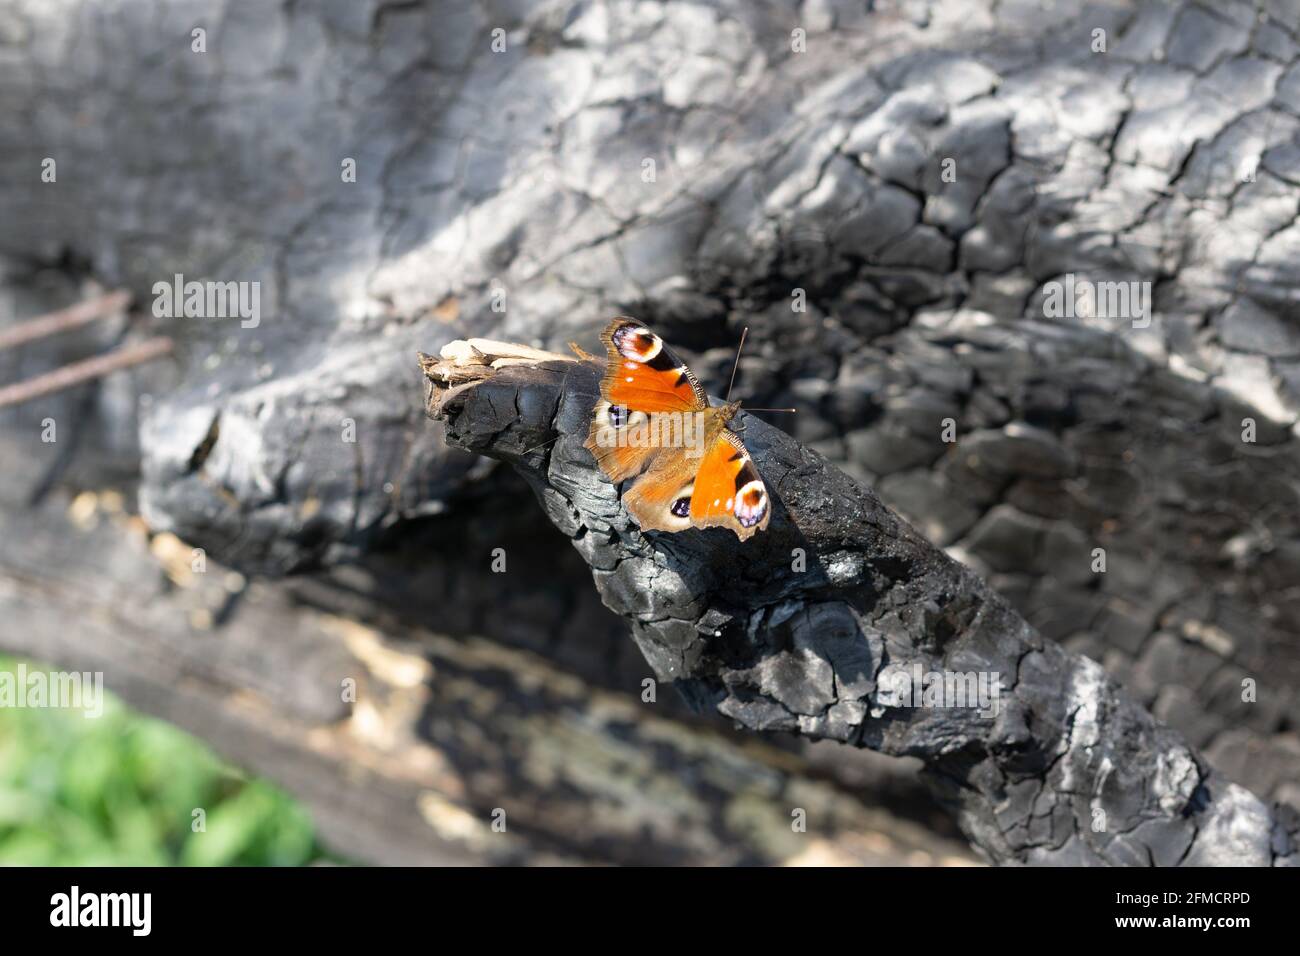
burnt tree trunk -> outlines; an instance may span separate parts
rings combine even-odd
[[[200,650],[189,671],[234,663],[212,687],[296,684],[285,660],[248,641],[183,642],[181,635],[290,634],[302,602],[421,641],[482,636],[509,652],[541,656],[588,688],[636,696],[646,665],[596,598],[577,552],[558,558],[548,521],[517,508],[523,480],[445,442],[425,423],[410,353],[478,335],[559,349],[623,311],[655,324],[710,382],[725,376],[741,325],[752,329],[736,392],[749,404],[800,406],[793,433],[976,572],[1044,637],[1095,660],[1223,775],[1263,798],[1300,807],[1300,289],[1299,12],[1275,0],[1173,3],[961,0],[680,4],[228,1],[173,4],[11,0],[0,24],[0,322],[74,301],[84,279],[134,292],[133,319],[0,354],[0,383],[161,332],[177,341],[177,360],[0,413],[0,519],[43,544],[44,566],[16,535],[0,544],[0,646],[46,659],[109,661],[55,604],[84,587],[108,618],[151,637],[118,663],[130,697],[175,716],[169,681],[128,678],[152,647]],[[697,788],[662,832],[632,786],[605,788],[619,823],[562,850],[585,860],[685,853],[693,861],[788,859],[802,845],[745,836],[749,793],[733,784]],[[66,505],[105,495],[145,521],[149,543],[178,540],[242,574],[250,592],[288,604],[266,619],[243,591],[189,607],[209,578],[154,594],[162,571],[149,549],[115,567],[119,545],[95,553],[121,577],[111,591],[68,579],[57,563],[87,543]],[[787,750],[760,772],[763,814],[801,804],[789,795],[818,774],[842,788],[865,779],[918,806],[913,778],[847,749],[772,741]],[[153,317],[154,285],[185,279],[261,283],[261,319]],[[477,819],[500,803],[501,781],[542,764],[487,749],[456,758],[453,741],[442,757],[483,769],[438,792]],[[1045,303],[1068,278],[1148,284],[1149,322],[1091,307],[1058,314]],[[555,802],[537,834],[563,834],[565,779],[589,797],[602,773],[589,767],[536,777]],[[230,754],[264,768],[254,724],[219,739]],[[347,842],[327,774],[301,785]],[[512,586],[504,590],[488,569],[494,546],[512,554]],[[155,595],[161,629],[142,627],[131,594]],[[860,822],[871,797],[856,794],[839,819]],[[960,455],[936,438],[944,419],[956,422]],[[612,729],[595,752],[625,756]],[[40,441],[43,419],[58,421],[59,443]],[[1088,571],[1095,548],[1105,549],[1107,574]],[[664,777],[686,765],[655,750]],[[371,842],[397,853],[418,840]]]
[[[637,643],[660,680],[673,682],[696,706],[713,708],[750,730],[780,730],[923,759],[927,777],[974,844],[996,863],[1100,865],[1290,865],[1296,861],[1295,835],[1268,804],[1210,771],[1179,734],[1161,725],[1091,661],[1045,640],[974,574],[933,546],[884,506],[876,495],[788,436],[745,413],[740,418],[745,442],[774,498],[772,526],[742,545],[728,529],[641,534],[583,446],[599,391],[600,366],[483,340],[449,345],[443,362],[421,356],[429,384],[429,414],[444,421],[453,444],[512,463],[527,478],[544,510],[588,562],[604,602],[627,619]],[[998,703],[921,705],[921,686],[910,674],[988,674],[1002,686]],[[899,674],[915,695],[902,698]]]

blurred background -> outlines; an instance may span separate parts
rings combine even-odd
[[[317,843],[308,811],[272,784],[250,777],[222,761],[198,740],[162,722],[134,713],[114,697],[107,699],[102,716],[90,719],[79,710],[60,708],[0,708],[0,862],[16,866],[68,866],[123,865],[154,866],[286,866],[314,864],[328,859]],[[17,676],[16,660],[0,656],[0,670]],[[196,809],[205,810],[203,820],[193,816]]]
[[[102,718],[0,707],[0,862],[369,863],[962,864],[975,858],[908,761],[773,735],[738,734],[720,718],[692,714],[667,686],[643,700],[647,668],[621,622],[598,603],[587,568],[509,470],[448,448],[425,415],[417,353],[476,335],[563,349],[622,312],[650,322],[719,393],[743,326],[751,329],[734,394],[747,404],[801,408],[788,427],[989,581],[1045,635],[1095,659],[1228,776],[1261,796],[1300,806],[1300,294],[1300,9],[1282,0],[1074,3],[1054,0],[386,2],[0,0],[0,337],[0,396],[0,651],[40,668],[100,672],[114,699]],[[1054,300],[1062,288],[1123,282],[1146,307]],[[119,368],[57,389],[42,375],[109,354]],[[13,337],[25,320],[60,313],[58,334]],[[204,283],[190,311],[168,290]]]

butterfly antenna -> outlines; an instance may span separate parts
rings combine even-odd
[[[529,454],[531,452],[546,446],[560,439],[563,435],[557,435],[556,437],[540,444],[529,448],[521,452],[521,456]]]
[[[739,361],[748,331],[748,327],[744,327],[738,348],[733,371],[726,396],[724,401],[729,402],[732,390],[738,369]]]

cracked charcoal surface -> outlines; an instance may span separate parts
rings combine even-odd
[[[582,445],[598,389],[598,364],[551,361],[536,367],[506,366],[481,381],[449,388],[432,375],[430,413],[445,422],[450,443],[513,463],[535,490],[543,507],[588,563],[605,604],[628,619],[637,643],[660,680],[673,681],[696,707],[714,709],[752,731],[785,731],[922,759],[936,795],[954,809],[963,831],[988,858],[1000,863],[1154,865],[1235,861],[1242,866],[1287,863],[1293,856],[1290,809],[1270,806],[1204,766],[1179,734],[1159,724],[1093,662],[1046,641],[971,571],[942,553],[821,456],[746,413],[740,419],[746,443],[774,496],[773,525],[740,548],[726,529],[641,534]],[[911,670],[995,673],[1002,689],[995,714],[971,707],[920,707],[898,699],[886,672]],[[806,571],[791,566],[797,548],[807,556]]]
[[[554,4],[206,3],[163,5],[15,0],[0,15],[0,251],[23,263],[71,263],[150,302],[152,283],[173,275],[262,282],[263,323],[251,331],[225,320],[158,320],[185,351],[181,381],[158,383],[139,436],[148,520],[247,569],[267,573],[349,561],[448,514],[491,515],[511,492],[423,423],[410,355],[472,334],[559,347],[623,311],[644,318],[686,351],[706,382],[722,380],[741,325],[752,327],[737,394],[749,404],[800,406],[792,430],[976,570],[1045,636],[1092,656],[1238,784],[1300,807],[1300,501],[1298,283],[1300,14],[1286,2],[1131,4],[908,2],[865,14],[857,3]],[[1152,282],[1151,326],[1098,317],[1045,318],[1043,284],[1064,275]],[[28,187],[45,156],[58,158],[59,184]],[[209,53],[190,53],[188,34],[199,19],[209,27]],[[130,411],[108,406],[105,430],[129,435]],[[134,438],[99,472],[129,469]],[[506,53],[488,51],[493,27],[509,31]],[[794,27],[807,30],[808,54],[790,52]],[[344,157],[357,160],[357,183],[339,182]],[[937,438],[945,417],[959,427],[955,446]],[[1107,574],[1090,572],[1094,547],[1106,548]],[[1258,681],[1258,703],[1241,702],[1242,679]],[[1244,417],[1256,420],[1258,442],[1239,441]],[[356,444],[338,441],[344,418],[356,422]],[[1090,50],[1093,29],[1107,30],[1107,52]],[[791,312],[793,288],[805,290],[808,312]],[[201,462],[194,453],[216,426],[217,439]],[[956,182],[942,179],[941,159],[955,160]],[[572,623],[573,608],[556,607],[549,620]]]

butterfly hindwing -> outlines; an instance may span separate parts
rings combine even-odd
[[[692,468],[694,461],[681,456],[660,455],[656,459],[652,467],[630,484],[623,494],[623,504],[642,530],[656,530],[672,532],[682,531],[692,526],[690,513],[692,489]]]
[[[659,449],[632,442],[628,437],[631,429],[644,426],[650,419],[646,412],[629,410],[626,406],[612,404],[603,394],[593,410],[593,418],[585,447],[592,452],[603,472],[613,481],[622,481],[643,471]]]

